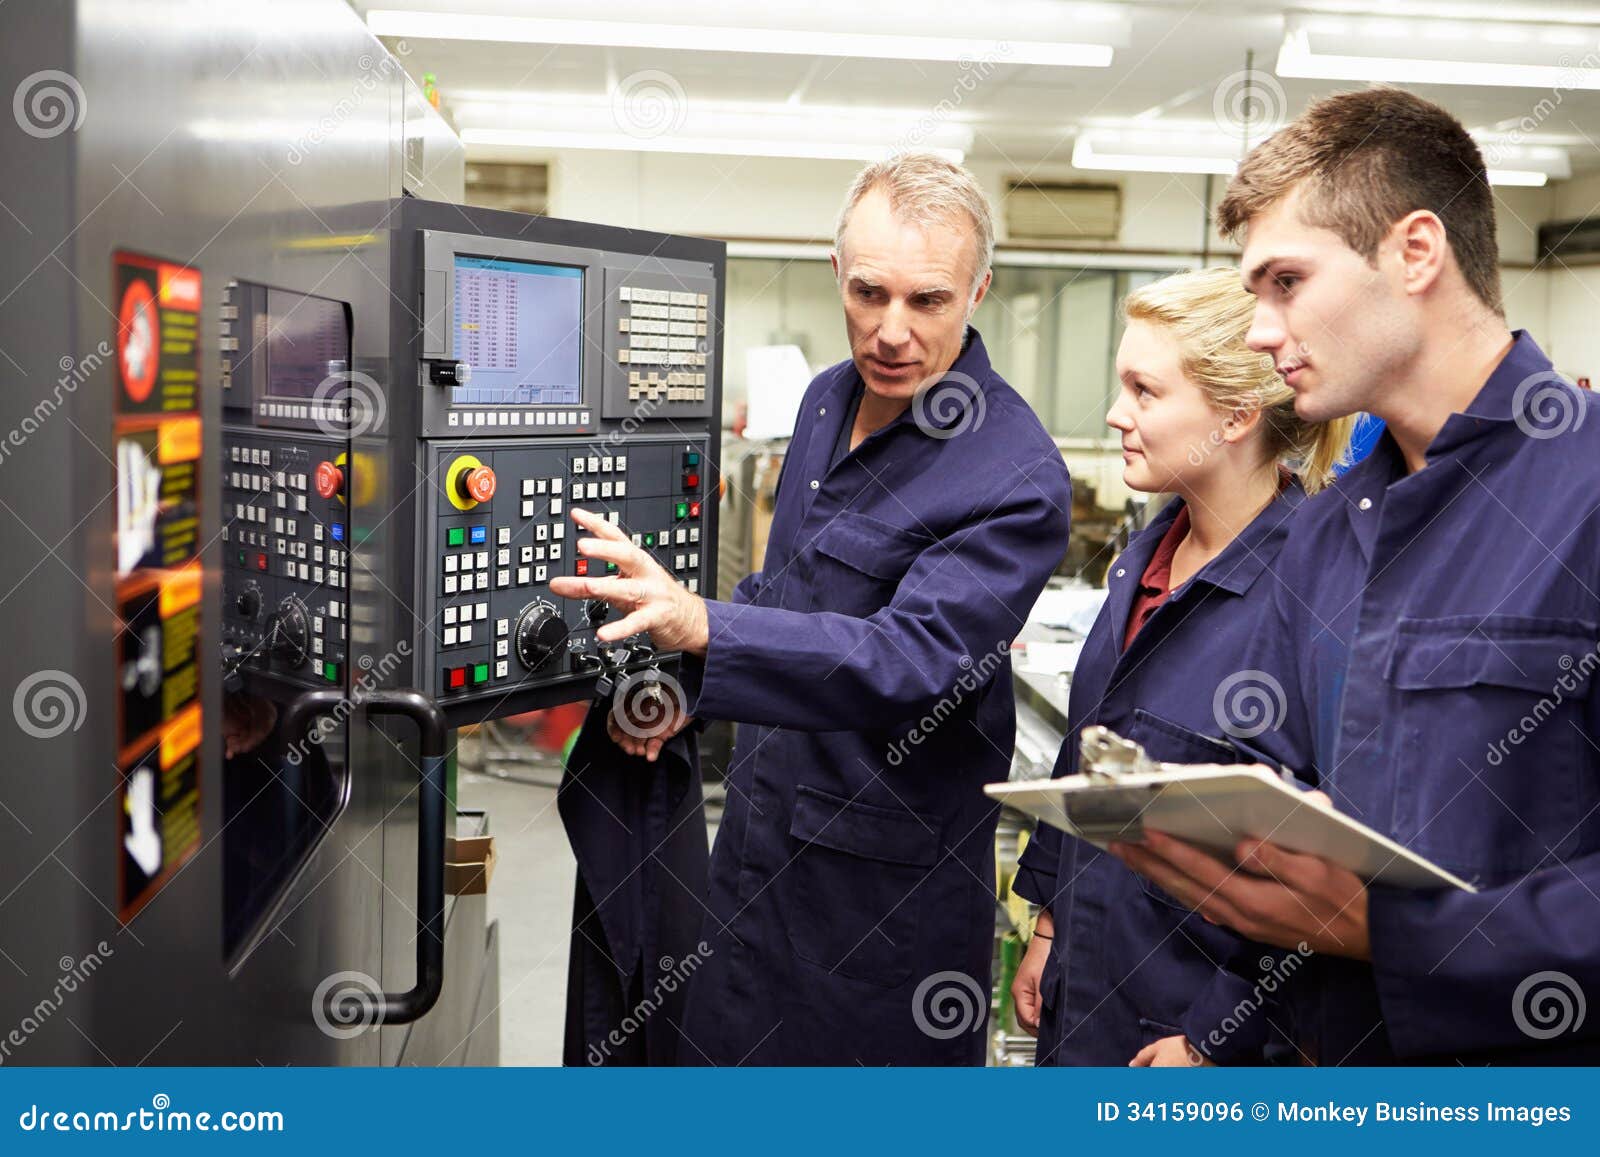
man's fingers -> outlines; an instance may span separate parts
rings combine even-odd
[[[1241,867],[1261,877],[1275,880],[1289,887],[1304,890],[1323,877],[1322,863],[1316,856],[1291,852],[1267,841],[1248,839],[1240,841],[1234,852]]]
[[[1129,1067],[1151,1067],[1157,1050],[1157,1044],[1150,1044],[1141,1049],[1129,1063]]]
[[[634,547],[629,540],[617,541],[599,538],[580,538],[576,544],[579,552],[588,558],[615,563],[624,571],[630,573],[642,569],[643,563],[648,557],[638,548]]]
[[[567,598],[598,598],[623,610],[632,610],[638,605],[646,590],[638,579],[615,576],[596,578],[584,578],[561,576],[550,580],[549,587],[552,593]]]
[[[590,533],[598,537],[631,544],[630,538],[620,527],[613,524],[607,519],[597,513],[574,507],[569,511],[573,521]]]
[[[591,578],[567,576],[557,576],[549,580],[549,590],[557,596],[572,599],[597,597],[602,598],[606,597],[603,592],[609,586],[614,587],[617,580],[613,578]]]
[[[647,632],[655,623],[657,616],[654,610],[647,605],[630,613],[620,620],[606,623],[597,630],[596,637],[603,642],[615,642],[637,634]]]
[[[1160,832],[1146,830],[1143,845],[1147,850],[1185,875],[1208,888],[1221,887],[1233,873],[1233,868],[1205,852],[1183,841]]]
[[[1211,888],[1183,873],[1147,848],[1137,845],[1113,844],[1114,854],[1131,870],[1147,878],[1171,894],[1188,907],[1198,911],[1212,892]]]
[[[1117,856],[1132,870],[1148,878],[1212,923],[1222,923],[1239,931],[1245,921],[1244,914],[1223,891],[1234,878],[1229,869],[1223,868],[1221,881],[1215,883],[1195,878],[1146,846],[1119,844]],[[1211,858],[1199,853],[1206,860]]]

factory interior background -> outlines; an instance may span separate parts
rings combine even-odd
[[[1580,2],[1165,0],[1077,3],[1068,0],[717,2],[677,11],[637,0],[387,0],[374,4],[343,4],[237,7],[79,3],[78,22],[95,33],[93,67],[104,74],[147,50],[146,18],[205,21],[261,59],[303,60],[325,18],[346,44],[375,36],[428,124],[430,157],[452,157],[463,206],[725,242],[718,425],[704,434],[720,470],[714,579],[721,593],[761,566],[777,483],[802,392],[816,373],[851,356],[829,256],[842,197],[862,164],[902,149],[933,150],[969,168],[993,206],[997,234],[992,287],[973,318],[999,373],[1037,412],[1073,475],[1072,531],[1039,615],[1069,621],[1083,592],[1103,588],[1109,562],[1151,510],[1124,482],[1119,437],[1105,425],[1115,394],[1121,299],[1172,271],[1237,264],[1239,247],[1216,232],[1211,217],[1241,156],[1320,97],[1376,83],[1397,84],[1452,111],[1481,143],[1492,179],[1507,322],[1534,335],[1562,375],[1587,388],[1600,368],[1600,7]],[[562,1064],[576,864],[556,803],[563,762],[588,707],[582,700],[458,727],[453,762],[455,806],[491,817],[492,873],[480,862],[484,921],[498,925],[498,1063]],[[227,96],[182,116],[197,149],[190,174],[211,175],[206,158],[275,134],[310,166],[373,128],[365,109],[302,127],[272,106],[227,105]],[[1037,637],[1017,658],[1017,777],[1048,776],[1065,727],[1065,690],[1074,654],[1070,633]],[[1009,1020],[1004,978],[1015,965],[1028,905],[1004,891],[1029,821],[1007,812],[996,845],[1002,892],[995,906],[995,1005],[986,1048],[990,1064],[1031,1064],[1033,1042]],[[720,822],[733,727],[714,723],[700,735],[709,837]],[[85,142],[107,120],[139,116],[86,81]],[[106,177],[119,206],[142,196],[133,157],[111,153],[128,184]],[[5,887],[55,879],[64,896],[79,890],[44,856]],[[369,227],[359,213],[322,222],[328,235],[359,235]],[[0,218],[0,238],[24,242],[20,204]],[[229,94],[232,64],[196,79]],[[0,5],[0,36],[24,27],[13,5]],[[962,52],[928,53],[919,36],[966,44]],[[336,77],[324,95],[366,98]],[[110,275],[72,267],[98,293]],[[21,566],[4,583],[49,581]],[[101,1062],[57,1023],[84,1063]],[[207,271],[208,301],[229,277]],[[17,165],[0,200],[18,201]],[[420,228],[449,229],[442,218],[418,218]],[[160,1025],[139,1028],[156,1050]],[[274,187],[286,216],[299,210]]]
[[[538,46],[426,37],[430,25],[398,8],[369,19],[392,47],[405,38],[407,71],[438,83],[442,108],[467,144],[467,201],[629,226],[725,238],[729,242],[723,449],[732,485],[725,501],[721,571],[731,579],[758,567],[764,497],[775,483],[785,415],[748,437],[739,415],[767,423],[751,374],[792,363],[797,383],[849,355],[828,257],[841,191],[882,142],[948,149],[979,177],[997,212],[994,285],[973,319],[1003,376],[1031,403],[1061,447],[1075,482],[1073,545],[1060,573],[1099,583],[1133,494],[1123,485],[1118,438],[1104,424],[1114,393],[1119,300],[1131,289],[1174,270],[1229,263],[1238,251],[1209,225],[1243,141],[1264,139],[1316,98],[1359,84],[1274,69],[1287,34],[1284,6],[1275,3],[1082,5],[997,0],[975,15],[961,5],[875,4],[874,29],[981,26],[983,36],[1014,37],[1015,56],[1028,41],[1106,36],[1117,48],[1108,68],[1082,69],[1018,62],[999,49],[986,58],[944,62],[604,46]],[[1490,166],[1508,170],[1494,189],[1507,319],[1513,329],[1528,329],[1569,379],[1592,379],[1600,369],[1600,269],[1574,248],[1600,210],[1600,92],[1561,85],[1562,71],[1596,67],[1596,11],[1582,5],[1315,5],[1349,37],[1398,44],[1417,33],[1405,23],[1449,10],[1429,31],[1456,83],[1416,83],[1404,62],[1370,79],[1403,85],[1452,110],[1483,143]],[[537,788],[481,776],[464,789],[491,801],[500,818],[502,865],[490,905],[503,923],[507,983],[502,1025],[505,1063],[558,1062],[572,862],[552,805],[554,772]],[[1550,65],[1547,87],[1493,87],[1471,62],[1490,58]],[[1513,38],[1517,19],[1554,18],[1560,46],[1530,38],[1518,57],[1482,51]],[[1052,725],[1022,702],[1018,746],[1050,767]],[[845,28],[850,5],[806,4],[806,28]]]

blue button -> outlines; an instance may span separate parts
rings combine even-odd
[[[474,526],[470,528],[470,542],[473,544],[484,544],[487,540],[487,527],[481,526]]]
[[[331,526],[331,535],[334,541],[344,541],[344,528],[342,524],[334,522]]]

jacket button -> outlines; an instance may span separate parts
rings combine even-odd
[[[818,412],[819,416],[825,416],[827,411],[825,406],[819,408]]]
[[[1372,505],[1371,499],[1365,497],[1359,500],[1358,506],[1360,510],[1365,511],[1370,509]]]
[[[810,483],[810,488],[814,491],[818,489],[820,484],[818,480],[812,480]]]
[[[1119,568],[1116,572],[1116,577],[1120,578],[1124,576],[1126,572],[1124,568]]]

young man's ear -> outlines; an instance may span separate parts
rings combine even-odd
[[[1393,228],[1391,235],[1401,266],[1402,288],[1410,295],[1417,296],[1429,292],[1438,282],[1451,258],[1451,252],[1444,224],[1436,214],[1429,210],[1416,210],[1402,218]]]

